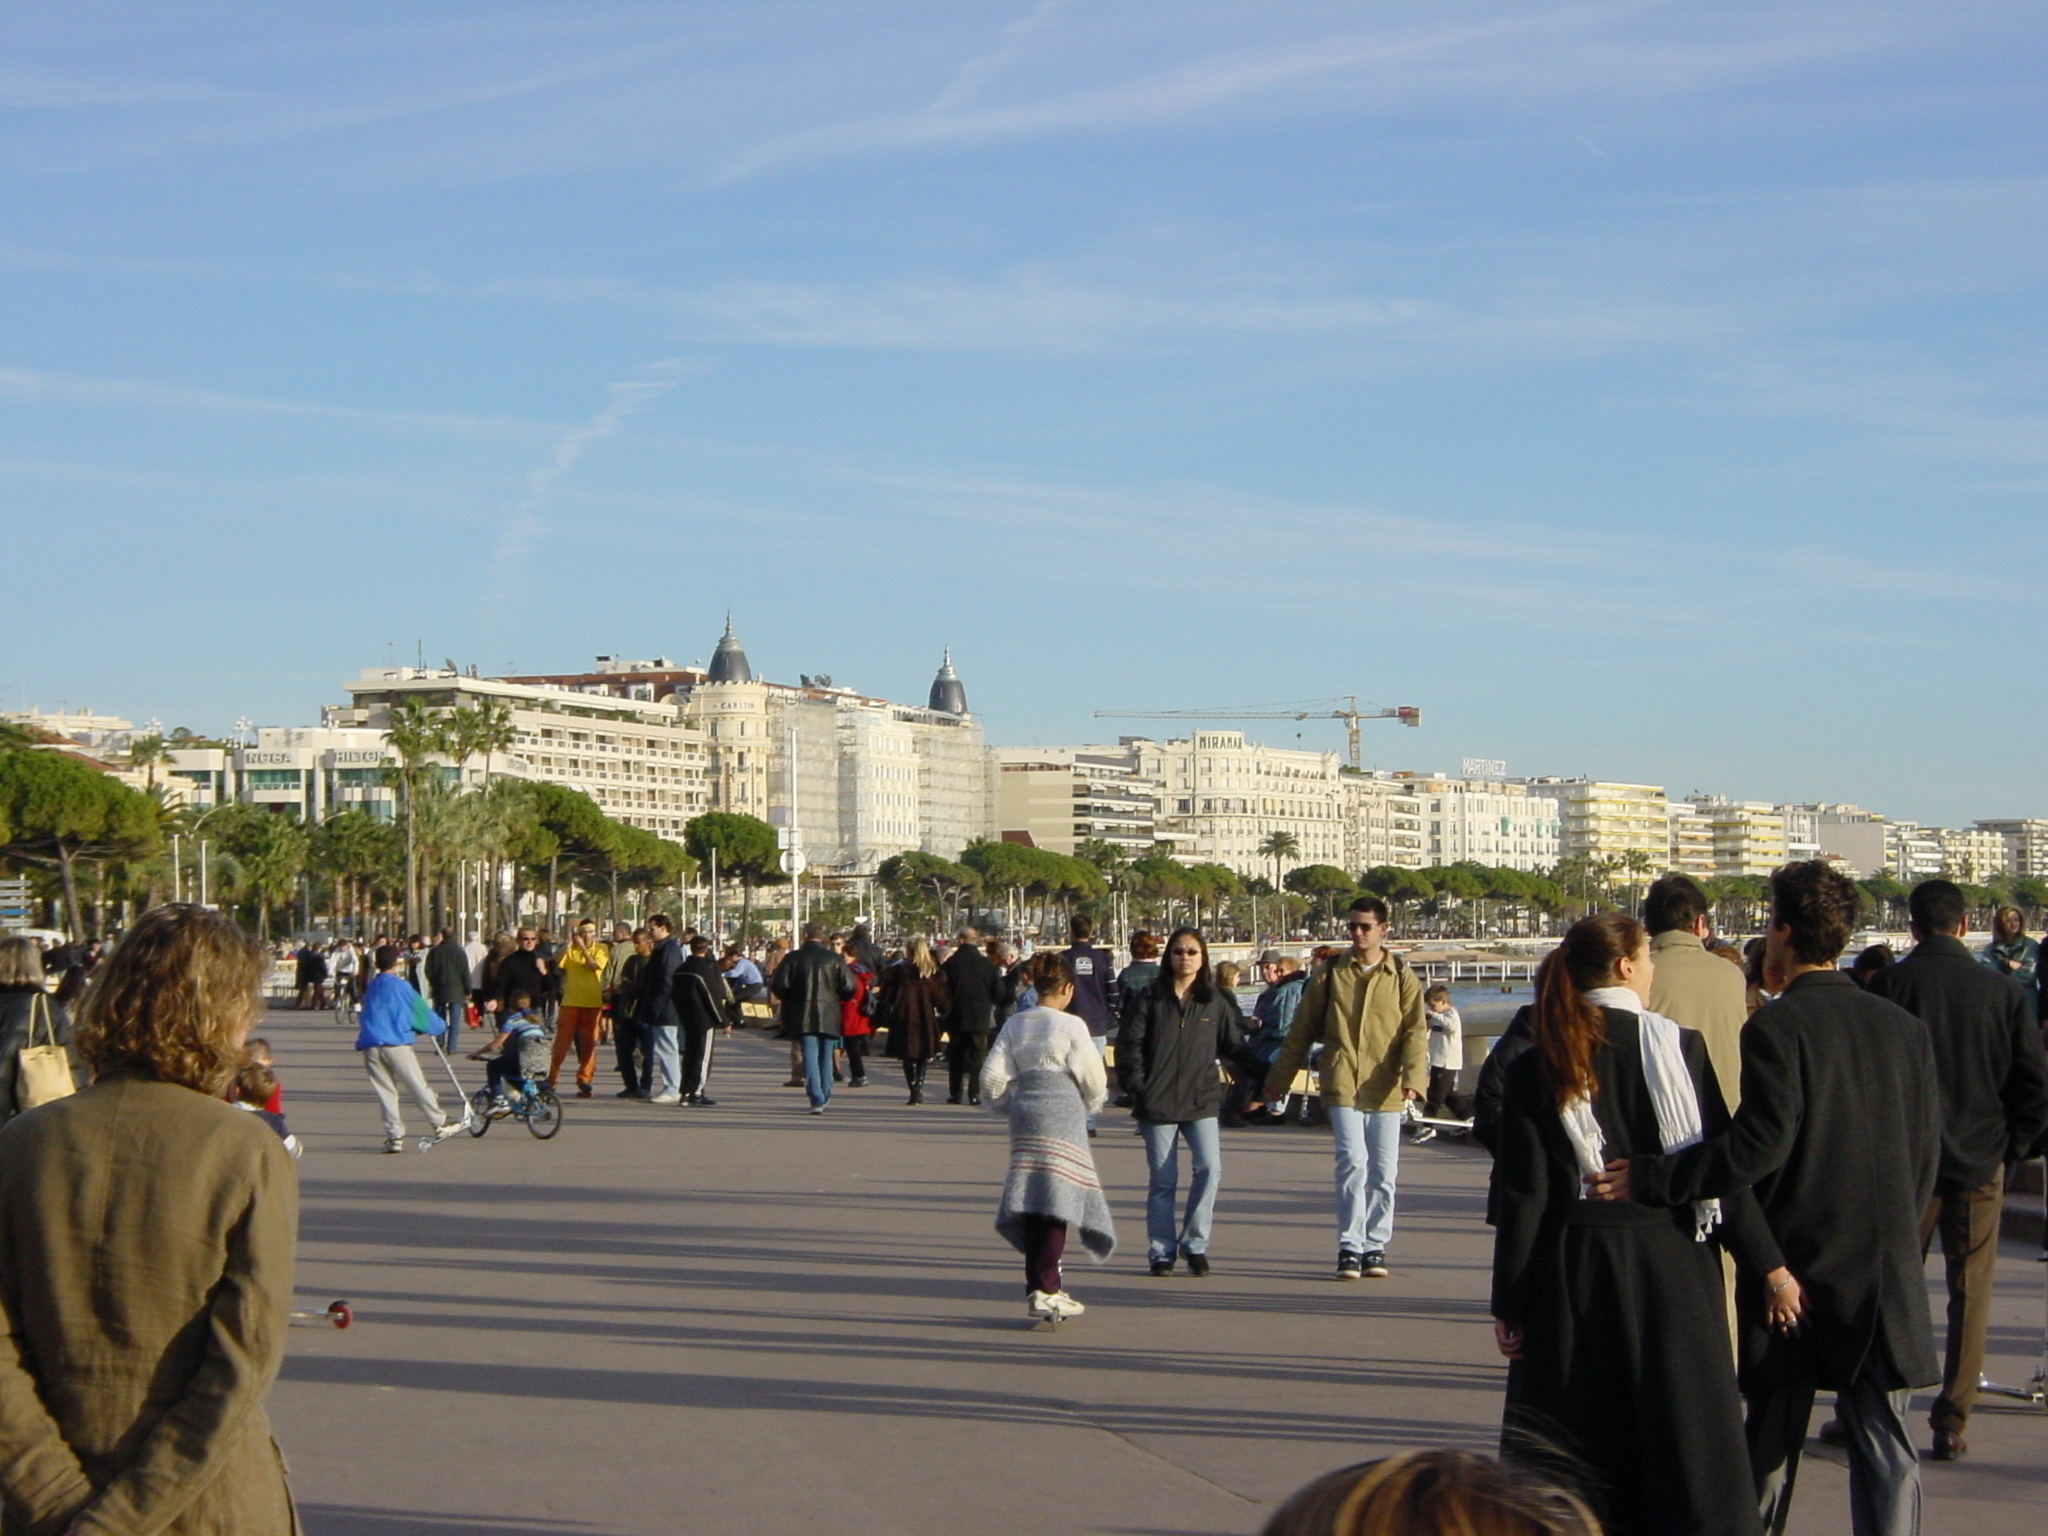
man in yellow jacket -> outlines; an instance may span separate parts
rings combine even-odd
[[[1346,918],[1352,948],[1318,968],[1308,983],[1286,1040],[1266,1079],[1265,1098],[1276,1101],[1288,1093],[1311,1048],[1320,1045],[1320,1091],[1334,1135],[1339,1254],[1336,1275],[1339,1280],[1387,1277],[1386,1249],[1392,1236],[1402,1114],[1405,1101],[1420,1098],[1428,1078],[1427,1032],[1421,983],[1404,961],[1384,948],[1389,929],[1388,908],[1378,897],[1364,896],[1354,901]]]
[[[602,985],[609,957],[609,947],[598,940],[596,922],[586,918],[578,924],[570,941],[556,960],[561,972],[563,989],[552,1052],[549,1086],[554,1087],[570,1045],[574,1044],[578,1057],[577,1096],[592,1097],[596,1050],[605,1001]]]

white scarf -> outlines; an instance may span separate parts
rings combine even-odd
[[[1698,1096],[1682,1056],[1679,1025],[1647,1009],[1633,989],[1607,986],[1586,992],[1586,1001],[1593,1006],[1617,1008],[1638,1016],[1643,1071],[1657,1120],[1663,1152],[1669,1156],[1703,1140]],[[1604,1136],[1597,1123],[1589,1099],[1581,1097],[1564,1106],[1559,1115],[1585,1174],[1598,1174],[1605,1168]],[[1720,1201],[1716,1199],[1694,1201],[1695,1241],[1704,1241],[1721,1219]]]

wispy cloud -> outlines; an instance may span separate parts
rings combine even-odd
[[[1431,6],[1414,21],[1390,14],[1370,29],[1304,36],[1278,46],[1249,43],[1081,90],[1053,88],[1004,105],[972,106],[986,81],[1021,56],[1026,39],[1061,7],[1042,6],[1012,27],[997,50],[967,62],[927,109],[851,118],[769,137],[727,158],[713,180],[731,181],[781,166],[879,151],[1165,125],[1254,104],[1290,111],[1382,112],[1451,101],[1538,102],[1580,95],[1679,94],[1720,87],[1820,60],[1863,56],[1894,41],[1903,22],[1897,17],[1868,16],[1864,26],[1844,30],[1838,17],[1789,18],[1771,34],[1668,31],[1658,25],[1681,13],[1661,0],[1608,0],[1552,6],[1463,6],[1469,18]]]
[[[1046,29],[1059,13],[1073,8],[1079,0],[1040,0],[1027,15],[1001,29],[999,47],[966,61],[930,105],[929,112],[942,113],[963,105],[980,92],[985,85],[1022,56],[1034,35]]]
[[[0,366],[0,397],[33,403],[185,410],[281,417],[314,418],[353,422],[399,430],[515,438],[528,438],[560,429],[512,418],[443,413],[390,411],[311,401],[245,395],[139,380],[95,379]]]
[[[641,376],[607,385],[607,404],[586,422],[560,435],[547,461],[527,476],[525,494],[502,526],[488,566],[482,610],[487,617],[503,613],[521,589],[527,564],[545,532],[544,512],[561,478],[583,458],[592,445],[616,434],[629,418],[651,406],[680,382],[676,374],[683,365],[674,359],[648,365],[639,371]]]

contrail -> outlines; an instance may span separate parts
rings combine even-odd
[[[517,504],[502,529],[488,567],[481,613],[486,617],[496,616],[516,595],[524,569],[546,526],[542,512],[558,480],[581,459],[591,445],[614,434],[629,417],[645,409],[680,382],[676,378],[654,379],[639,378],[607,385],[608,404],[585,423],[569,431],[554,446],[549,461],[528,474],[525,497]],[[674,363],[661,363],[649,368],[674,368]]]

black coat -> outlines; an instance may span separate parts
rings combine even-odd
[[[38,1043],[46,1043],[39,1016],[48,1020],[56,1042],[70,1052],[74,1082],[84,1087],[82,1066],[71,1046],[71,1028],[66,1012],[41,986],[31,985],[0,988],[0,1124],[17,1114],[16,1093],[19,1053],[29,1042],[32,1026]],[[35,1006],[37,996],[45,997],[47,1013]]]
[[[1778,1377],[1798,1355],[1823,1389],[1863,1382],[1888,1390],[1928,1385],[1941,1379],[1932,1344],[1920,1235],[1922,1214],[1933,1191],[1940,1148],[1940,1106],[1932,1045],[1926,1026],[1895,1004],[1863,991],[1842,971],[1804,972],[1743,1027],[1741,1104],[1726,1131],[1674,1156],[1637,1155],[1629,1168],[1632,1199],[1652,1207],[1677,1204],[1753,1186],[1785,1262],[1805,1290],[1806,1312],[1799,1335],[1761,1340],[1746,1327],[1745,1369],[1757,1371],[1756,1385]]]
[[[794,1040],[806,1036],[841,1037],[844,1022],[840,1004],[855,997],[857,985],[844,960],[821,941],[809,941],[785,957],[768,983],[772,994],[781,1001],[781,1038]]]
[[[1074,995],[1067,1011],[1084,1020],[1092,1036],[1101,1037],[1109,1034],[1118,1026],[1122,999],[1113,958],[1107,951],[1084,942],[1076,942],[1064,952],[1075,979]]]
[[[425,965],[430,1001],[438,1008],[462,1002],[468,994],[470,979],[470,962],[464,947],[451,936],[429,949]]]
[[[940,967],[948,989],[947,1029],[954,1034],[986,1034],[995,1028],[1003,990],[1003,974],[982,951],[973,945],[960,945]]]
[[[673,998],[678,1017],[683,1025],[708,1029],[724,1027],[730,1023],[733,1001],[731,989],[713,957],[692,955],[682,963],[674,978]]]
[[[1471,1135],[1490,1152],[1497,1151],[1497,1133],[1503,1112],[1506,1072],[1515,1059],[1533,1046],[1533,1008],[1526,1005],[1518,1010],[1504,1032],[1497,1039],[1482,1065],[1475,1088]]]
[[[1718,1244],[1733,1253],[1746,1280],[1778,1267],[1779,1255],[1753,1195],[1747,1189],[1725,1199],[1714,1242],[1696,1242],[1692,1206],[1669,1210],[1580,1199],[1580,1168],[1536,1055],[1524,1049],[1505,1069],[1491,1207],[1497,1220],[1491,1310],[1524,1332],[1523,1356],[1510,1368],[1502,1447],[1510,1456],[1527,1449],[1529,1438],[1584,1462],[1591,1496],[1609,1532],[1682,1536],[1753,1536],[1759,1529],[1725,1320]],[[1637,1016],[1604,1008],[1607,1042],[1593,1054],[1594,1110],[1610,1160],[1662,1145],[1643,1069]],[[1701,1036],[1681,1030],[1681,1048],[1708,1137],[1725,1128],[1729,1119]]]
[[[1241,1015],[1231,999],[1214,990],[1206,1001],[1176,998],[1170,982],[1162,977],[1151,985],[1129,1011],[1119,1031],[1114,1054],[1119,1084],[1132,1099],[1134,1119],[1155,1124],[1178,1124],[1219,1116],[1224,1094],[1218,1070],[1219,1061],[1242,1067],[1257,1081],[1265,1068],[1243,1039]]]
[[[549,998],[554,967],[549,963],[544,974],[542,967],[544,963],[536,951],[516,949],[502,959],[487,989],[490,999],[498,1003],[498,1014],[501,1019],[511,1011],[510,998],[514,992],[526,992],[536,1010]]]
[[[687,954],[672,933],[655,945],[640,973],[634,1020],[643,1028],[679,1027],[680,1021],[674,998],[675,983]]]
[[[1907,1009],[1927,1025],[1932,1041],[1942,1104],[1941,1153],[1937,1186],[1955,1192],[1989,1185],[2003,1163],[2025,1157],[2048,1124],[2048,1062],[2034,1017],[2034,1000],[2022,985],[1982,964],[1957,937],[1937,935],[1922,939],[1906,958],[1871,977],[1867,990]]]

